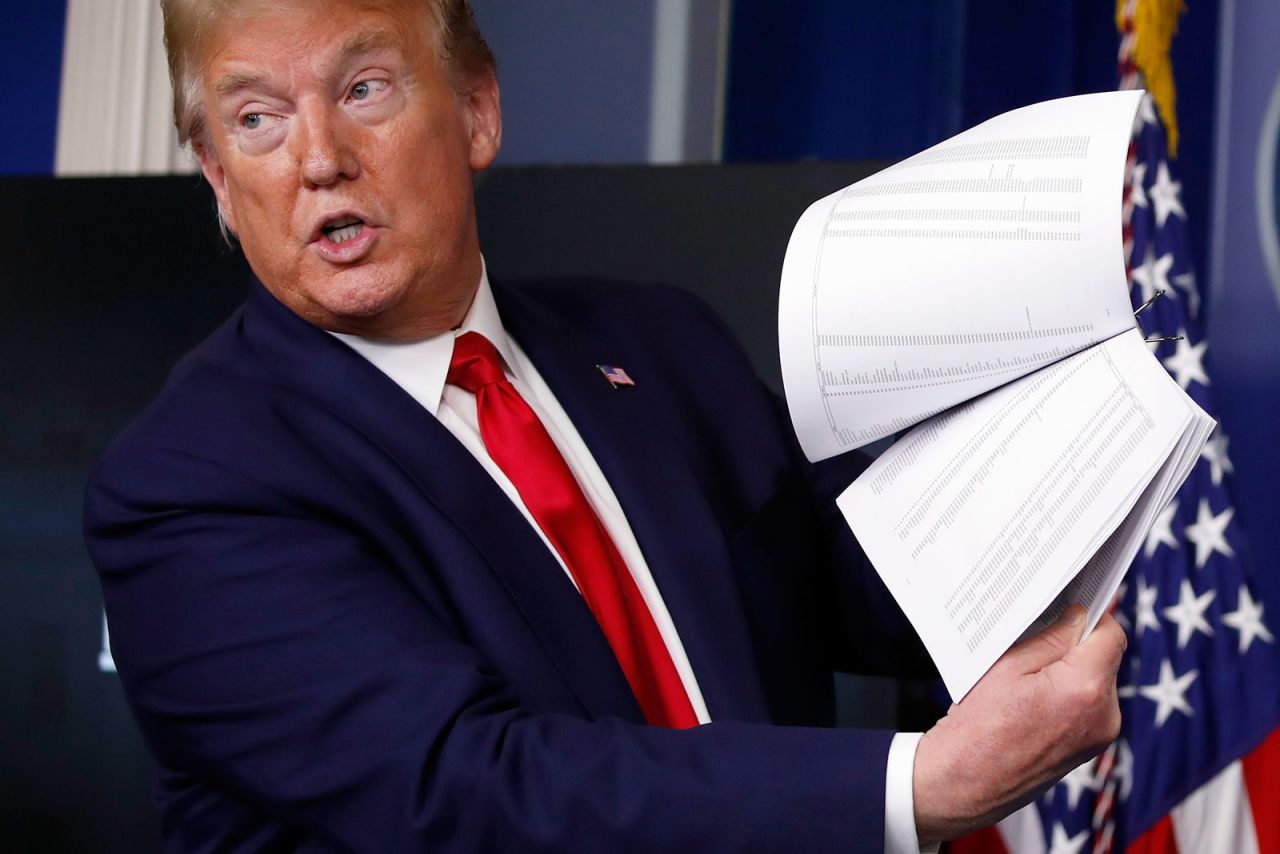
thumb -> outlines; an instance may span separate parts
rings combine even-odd
[[[1061,659],[1079,643],[1084,630],[1086,613],[1084,608],[1077,604],[1072,604],[1063,613],[1057,621],[1038,634],[1025,640],[1012,648],[1008,654],[1012,665],[1021,673],[1034,673]]]
[[[1122,628],[1111,615],[1104,615],[1091,635],[1080,644],[1070,649],[1064,657],[1067,664],[1108,672],[1113,674],[1118,671],[1122,658],[1128,643],[1127,636]]]

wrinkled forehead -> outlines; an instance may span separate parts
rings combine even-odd
[[[201,29],[198,68],[206,76],[215,57],[247,41],[269,23],[273,31],[284,33],[292,45],[304,45],[319,61],[321,53],[339,57],[382,48],[393,48],[408,54],[428,52],[438,61],[442,59],[440,28],[434,0],[221,0],[210,3],[211,14]],[[326,26],[316,27],[316,22],[324,22]]]

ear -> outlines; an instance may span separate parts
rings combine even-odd
[[[202,145],[195,147],[195,152],[200,164],[202,172],[214,192],[221,219],[226,228],[233,233],[237,231],[234,214],[227,186],[225,171],[215,151],[209,146]]]
[[[488,167],[495,159],[501,146],[502,124],[499,87],[495,75],[486,75],[467,93],[465,106],[470,124],[470,168],[477,173]]]

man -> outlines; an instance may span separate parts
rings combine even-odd
[[[770,850],[901,849],[951,836],[1003,815],[1112,739],[1119,724],[1114,685],[1124,634],[1110,621],[1079,645],[1079,613],[1010,653],[925,737],[829,730],[832,667],[910,663],[915,639],[875,634],[895,627],[894,612],[827,503],[817,504],[784,423],[737,350],[701,305],[663,288],[556,282],[516,289],[490,284],[478,249],[470,180],[498,154],[502,123],[492,62],[462,0],[164,2],[179,133],[192,140],[226,228],[235,234],[262,286],[238,314],[179,366],[161,397],[118,441],[89,484],[86,537],[101,575],[122,683],[161,769],[159,796],[167,845],[176,850]],[[693,376],[692,365],[715,365],[715,383]],[[615,359],[627,372],[597,369]]]

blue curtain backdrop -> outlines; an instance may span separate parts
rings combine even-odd
[[[1214,154],[1223,173],[1214,199],[1219,255],[1206,274],[1212,289],[1209,359],[1230,441],[1230,456],[1234,463],[1238,516],[1248,532],[1260,589],[1268,598],[1267,624],[1275,634],[1280,612],[1280,448],[1276,443],[1280,425],[1280,269],[1271,270],[1264,253],[1267,246],[1280,255],[1280,127],[1280,50],[1280,4],[1273,2],[1238,2],[1231,4],[1227,37],[1232,52],[1223,59],[1229,75],[1222,106],[1221,149]]]
[[[902,158],[990,117],[1028,103],[1080,93],[1112,90],[1117,84],[1114,0],[901,0],[807,0],[797,3],[774,0],[734,0],[724,156],[731,161],[822,159]],[[1183,138],[1178,162],[1197,264],[1207,270],[1208,207],[1217,43],[1218,0],[1190,0],[1172,49]]]
[[[4,13],[4,25],[0,30],[0,79],[5,80],[10,103],[0,119],[0,175],[49,174],[53,172],[66,8],[66,0],[43,0],[33,3],[6,3]]]

